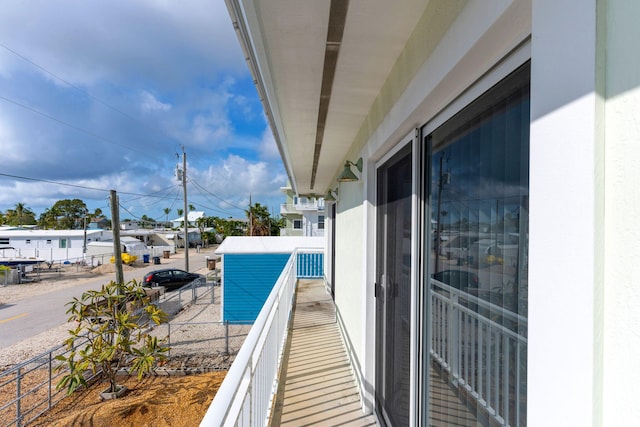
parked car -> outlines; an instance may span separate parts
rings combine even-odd
[[[162,286],[168,289],[179,288],[190,283],[195,280],[202,280],[202,282],[206,281],[205,276],[195,273],[191,273],[178,269],[163,269],[161,270],[157,270],[150,272],[144,276],[143,286],[148,287]]]

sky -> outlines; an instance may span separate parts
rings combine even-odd
[[[171,209],[168,220],[178,217],[177,209],[183,208],[182,184],[175,177],[177,163],[181,165],[183,148],[187,158],[187,201],[208,216],[241,218],[251,199],[278,214],[285,195],[279,189],[287,183],[285,172],[223,0],[108,0],[28,0],[22,1],[0,0],[0,212],[22,203],[38,215],[61,199],[83,199],[90,211],[99,208],[110,217],[109,190],[117,190],[120,202],[120,219],[135,219],[144,216],[166,221],[165,208]]]

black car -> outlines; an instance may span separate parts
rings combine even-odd
[[[148,287],[162,286],[168,289],[179,288],[196,280],[200,280],[203,282],[207,279],[202,275],[194,273],[190,273],[179,269],[163,269],[161,270],[157,270],[150,272],[144,276],[143,286]]]

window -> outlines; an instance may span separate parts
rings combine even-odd
[[[296,229],[302,229],[302,220],[300,219],[295,219],[297,220],[293,220],[293,228]]]
[[[325,222],[324,224],[325,219],[324,215],[319,215],[318,218],[318,229],[320,230],[324,230]]]
[[[527,63],[485,93],[426,137],[430,169],[425,187],[429,188],[431,204],[425,211],[425,224],[432,224],[424,246],[430,247],[428,280],[425,284],[428,312],[422,315],[426,333],[424,354],[429,355],[423,370],[428,373],[428,425],[438,425],[446,422],[458,425],[492,425],[496,423],[514,426],[526,426],[528,243],[530,92],[530,68]],[[459,401],[448,398],[445,394],[458,397]]]
[[[25,243],[27,244],[31,244],[31,240],[30,239],[26,239]]]
[[[60,239],[59,242],[59,248],[67,248],[67,239]]]
[[[52,240],[51,239],[47,239],[46,242],[46,244],[50,245],[52,244]]]
[[[0,238],[0,245],[8,245],[10,244],[9,239],[10,238]]]

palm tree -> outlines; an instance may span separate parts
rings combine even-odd
[[[24,203],[16,203],[15,208],[16,215],[18,219],[18,226],[20,227],[22,226],[24,211],[25,211],[25,207]]]
[[[270,235],[271,227],[271,219],[267,207],[259,204],[261,203],[256,203],[249,206],[249,209],[245,211],[246,215],[249,220],[249,228],[247,232],[248,235],[260,236],[266,236]]]
[[[164,208],[163,210],[166,216],[166,223],[170,222],[168,220],[168,216],[170,212],[170,208]]]
[[[25,218],[29,219],[30,223],[31,221],[35,222],[35,214],[30,208],[26,207],[24,203],[16,203],[15,207],[12,211],[11,209],[7,210],[7,216],[12,216],[14,221],[11,221],[20,227],[25,224]]]
[[[196,209],[194,205],[192,204],[190,204],[188,205],[189,211],[194,211]]]

